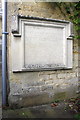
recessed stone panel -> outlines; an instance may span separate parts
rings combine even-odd
[[[37,70],[35,71],[42,70],[46,70],[63,69],[72,68],[72,38],[71,23],[67,21],[56,20],[44,19],[38,19],[34,18],[29,19],[26,17],[25,19],[19,18],[18,28],[16,29],[19,31],[13,31],[13,33],[12,50],[14,49],[14,51],[12,53],[12,67],[13,71],[32,71]],[[18,56],[15,54],[16,52],[20,54]],[[15,61],[14,58],[18,59],[16,60],[18,61],[14,62]]]

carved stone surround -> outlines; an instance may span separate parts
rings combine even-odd
[[[12,18],[14,19],[12,31],[11,49],[12,51],[12,70],[13,72],[32,71],[50,70],[65,69],[72,69],[73,63],[73,40],[73,32],[72,23],[68,21],[63,20],[49,19],[33,17],[18,15],[19,16]]]

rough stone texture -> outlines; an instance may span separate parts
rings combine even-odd
[[[73,68],[69,70],[64,70],[50,71],[32,72],[14,73],[12,71],[12,60],[11,47],[12,35],[11,30],[13,22],[13,16],[15,16],[18,14],[27,15],[37,17],[51,18],[54,19],[68,20],[68,16],[63,14],[58,6],[56,6],[56,3],[36,3],[38,2],[31,3],[28,2],[24,3],[8,3],[8,29],[9,33],[7,47],[8,45],[8,52],[7,56],[8,60],[8,74],[10,91],[8,99],[9,99],[9,105],[13,107],[13,106],[17,107],[30,106],[36,105],[43,104],[50,102],[54,99],[62,99],[76,96],[76,91],[78,91],[78,48],[78,42],[75,38],[74,40],[73,45],[73,54],[74,52],[73,59]],[[62,9],[64,10],[63,7]],[[16,61],[16,58],[15,59]]]

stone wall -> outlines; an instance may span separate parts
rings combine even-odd
[[[2,26],[2,22],[0,18],[0,67],[1,65],[2,59],[1,59],[2,47],[2,32],[1,28]],[[1,72],[1,67],[0,70]]]
[[[78,40],[74,39],[73,42],[73,68],[68,70],[63,70],[49,71],[31,72],[13,73],[12,70],[12,57],[11,50],[12,34],[11,32],[14,20],[13,17],[19,14],[21,15],[37,17],[49,18],[54,19],[69,20],[69,18],[65,11],[63,7],[62,8],[61,10],[59,7],[56,3],[47,3],[41,2],[42,3],[33,2],[28,3],[30,2],[23,3],[23,2],[21,3],[8,3],[8,29],[9,33],[7,46],[8,55],[7,53],[8,63],[8,70],[9,88],[9,94],[8,98],[9,102],[9,105],[13,107],[18,107],[31,106],[35,105],[44,104],[48,103],[57,99],[57,100],[66,99],[70,97],[74,97],[78,94],[75,93],[78,91]],[[16,62],[16,57],[15,60]],[[15,27],[15,24],[14,25]]]
[[[2,19],[1,14],[0,15],[0,77],[1,75],[1,68],[2,56],[1,57],[2,51]],[[1,3],[0,5],[0,13],[1,13]]]
[[[1,14],[2,8],[1,0],[0,1],[0,35],[1,37],[2,25],[2,18]]]
[[[0,46],[0,106],[2,106],[2,80],[1,82],[2,78],[2,66],[1,61],[2,63],[2,57],[1,52],[2,54],[1,43]],[[0,118],[2,118],[2,108],[0,108]]]

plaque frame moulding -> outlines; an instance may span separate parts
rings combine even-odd
[[[74,37],[73,30],[73,24],[71,22],[63,20],[58,20],[54,19],[42,18],[26,16],[18,15],[16,16],[18,17],[14,16],[13,15],[14,22],[11,24],[13,24],[12,29],[12,39],[11,44],[12,60],[12,71],[15,72],[33,71],[52,70],[65,69],[72,69],[73,65],[73,35]],[[25,60],[25,43],[24,45],[25,39],[25,26],[27,26],[27,25],[48,27],[53,27],[53,28],[55,27],[63,29],[65,31],[63,31],[65,39],[63,40],[65,41],[64,48],[65,52],[64,53],[64,64],[50,64],[52,63],[44,64],[38,64],[38,63],[34,65],[35,64],[30,64],[26,65]],[[16,57],[16,61],[15,59]]]

